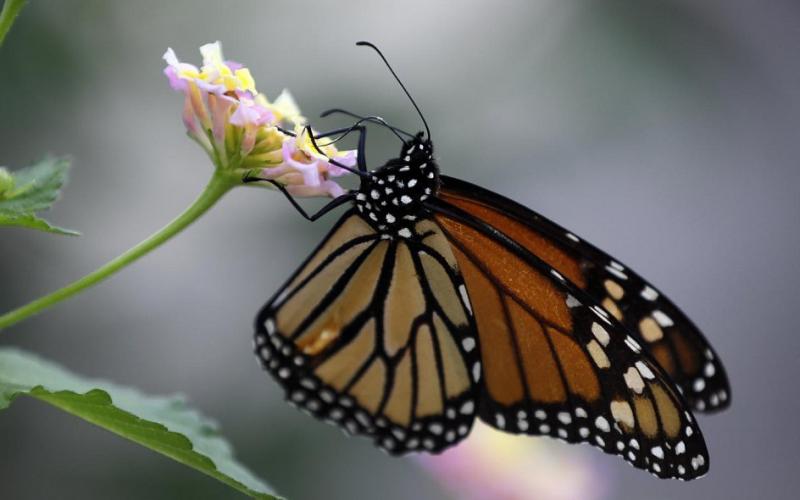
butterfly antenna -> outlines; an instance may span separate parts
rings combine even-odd
[[[380,125],[389,129],[396,134],[399,133],[413,139],[414,135],[408,132],[388,124],[384,119],[378,116],[370,116],[366,117],[340,108],[334,108],[325,111],[320,114],[320,118],[324,118],[335,113],[343,114],[360,120],[363,120]],[[401,141],[405,142],[404,138],[399,137]]]
[[[391,73],[411,102],[421,119],[425,127],[428,138],[431,141],[431,136],[430,129],[426,120],[419,107],[391,66],[386,58],[376,46],[370,42],[366,41],[359,41],[355,44],[358,46],[366,46],[372,48],[381,58]]]
[[[324,144],[322,144],[323,147],[332,145],[338,142],[343,139],[351,133],[357,128],[364,122],[370,121],[369,117],[356,121],[352,126],[347,129],[334,139],[330,139]]]

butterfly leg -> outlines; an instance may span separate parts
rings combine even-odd
[[[285,186],[274,180],[246,176],[243,180],[244,183],[259,182],[268,182],[276,187],[289,201],[298,212],[306,219],[312,222],[315,221],[333,209],[347,202],[352,200],[352,194],[346,194],[337,197],[329,203],[313,214],[309,215],[288,191]]]
[[[366,167],[362,160],[357,159],[359,162],[358,169],[354,169],[351,167],[343,164],[327,156],[321,149],[317,143],[317,139],[328,137],[337,134],[344,134],[343,137],[353,130],[358,130],[363,138],[364,132],[363,127],[357,126],[353,126],[346,128],[333,130],[322,134],[313,135],[312,130],[310,126],[306,126],[303,130],[302,135],[307,132],[312,143],[317,152],[327,158],[328,162],[345,170],[360,176],[363,177],[371,177],[370,173],[366,171]],[[363,141],[360,141],[360,149],[359,153],[363,154]]]

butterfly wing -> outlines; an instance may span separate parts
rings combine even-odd
[[[517,203],[482,188],[454,178],[442,177],[443,184],[439,197],[489,224],[509,236],[557,270],[585,292],[632,332],[648,352],[672,378],[696,411],[711,411],[727,408],[730,400],[730,388],[724,368],[715,352],[698,328],[665,296],[634,272],[592,245],[553,222]]]
[[[690,479],[704,474],[708,468],[708,454],[699,428],[669,378],[627,333],[625,328],[594,302],[586,292],[573,284],[558,271],[507,237],[461,210],[439,200],[432,200],[431,206],[452,247],[467,288],[474,313],[481,346],[484,378],[478,416],[491,425],[508,432],[547,435],[571,442],[588,442],[608,453],[619,455],[636,467],[646,469],[660,477]]]
[[[472,366],[478,366],[479,352],[468,303],[452,252],[437,225],[428,219],[416,223],[418,237],[406,241],[383,238],[359,215],[351,211],[345,214],[316,250],[257,316],[255,337],[256,353],[262,364],[286,391],[287,399],[317,417],[336,424],[350,434],[370,435],[378,445],[394,455],[419,450],[437,453],[467,436],[475,418],[478,373],[473,373]]]

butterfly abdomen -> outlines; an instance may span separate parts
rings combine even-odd
[[[424,210],[423,202],[438,192],[439,170],[433,158],[430,143],[415,141],[403,149],[400,157],[389,161],[387,164],[373,172],[371,176],[364,178],[356,196],[355,203],[357,210],[382,234],[407,238],[414,234],[413,228]]]

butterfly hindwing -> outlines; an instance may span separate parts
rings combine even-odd
[[[436,212],[435,220],[440,224],[452,246],[471,301],[481,346],[483,380],[479,416],[490,425],[509,432],[546,435],[572,442],[588,442],[608,453],[620,455],[633,465],[650,471],[660,477],[694,478],[705,473],[708,467],[708,454],[701,434],[683,399],[674,389],[670,379],[627,333],[626,329],[569,279],[511,239],[461,210],[440,201],[430,203]]]
[[[713,349],[700,331],[669,299],[631,270],[581,238],[535,212],[506,198],[479,187],[457,179],[442,176],[442,189],[439,194],[440,198],[495,227],[550,265],[584,291],[633,333],[644,348],[672,378],[696,411],[714,411],[728,407],[730,399],[730,390],[725,370]]]
[[[315,251],[258,315],[256,327],[256,352],[264,366],[286,390],[288,400],[316,416],[340,426],[350,434],[370,435],[380,447],[394,454],[423,450],[436,453],[464,438],[469,432],[477,410],[476,379],[479,375],[479,351],[470,310],[454,258],[438,226],[428,219],[416,223],[416,237],[404,240],[381,237],[361,216],[351,211],[344,216]]]

